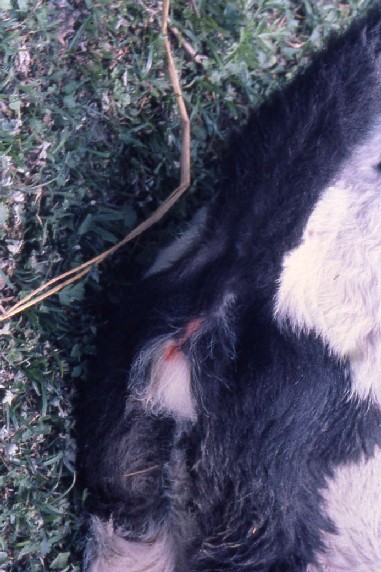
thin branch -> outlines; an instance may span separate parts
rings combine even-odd
[[[29,10],[29,12],[26,18],[17,24],[17,25],[6,28],[6,31],[13,31],[19,28],[25,24],[31,17],[36,11],[38,7],[42,4],[43,0],[38,0],[31,10]]]
[[[184,38],[180,31],[176,27],[170,26],[170,32],[175,36],[178,41],[180,46],[185,50],[196,63],[201,64],[208,59],[207,57],[197,53],[191,44],[186,40]]]
[[[163,5],[162,32],[164,39],[164,44],[166,51],[168,63],[168,69],[174,93],[176,97],[182,124],[182,133],[181,166],[181,172],[180,187],[183,185],[190,186],[190,123],[176,69],[172,53],[168,36],[168,21],[170,0],[164,0]]]
[[[192,5],[197,17],[199,18],[201,17],[200,12],[200,11],[196,2],[196,0],[192,0]]]
[[[158,469],[162,467],[160,465],[156,465],[151,467],[137,471],[129,473],[127,473],[123,475],[125,478],[129,478],[131,477],[140,475],[148,473]]]

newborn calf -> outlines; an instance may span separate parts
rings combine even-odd
[[[289,85],[258,108],[232,145],[225,174],[207,211],[200,213],[191,231],[163,253],[149,275],[127,293],[116,320],[110,324],[81,414],[80,461],[89,491],[89,529],[84,569],[89,572],[200,572],[215,571],[282,572],[317,571],[381,572],[381,9],[375,9],[340,37],[335,37]]]

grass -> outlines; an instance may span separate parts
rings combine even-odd
[[[0,0],[0,218],[0,295],[5,306],[48,279],[92,257],[122,238],[137,222],[147,217],[178,183],[180,128],[174,98],[167,77],[160,31],[160,3],[152,0],[33,0]],[[74,424],[71,405],[78,384],[91,383],[86,368],[94,353],[97,316],[94,300],[108,296],[117,281],[113,260],[84,280],[0,327],[0,505],[0,571],[79,571],[81,508],[84,494],[76,486]],[[123,264],[140,269],[151,261],[159,245],[175,234],[196,208],[213,193],[219,155],[226,144],[228,133],[246,119],[249,107],[257,104],[280,83],[288,80],[331,30],[340,28],[370,3],[365,1],[217,0],[172,0],[171,23],[180,39],[172,38],[192,126],[192,188],[166,221],[123,252]],[[202,57],[199,62],[181,43],[181,37]]]

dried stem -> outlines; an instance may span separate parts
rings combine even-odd
[[[179,44],[189,55],[196,63],[201,64],[208,58],[202,55],[198,54],[191,44],[185,40],[181,33],[176,27],[170,26],[170,32],[175,36],[179,43]]]
[[[124,474],[123,476],[126,478],[128,478],[141,475],[144,474],[149,473],[153,471],[161,468],[161,466],[160,465],[156,465],[154,466],[148,467],[148,468],[133,472]]]

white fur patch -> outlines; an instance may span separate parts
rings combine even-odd
[[[318,556],[318,566],[310,566],[307,572],[321,572],[325,571],[334,572],[342,571],[349,572],[381,572],[381,452],[378,448],[374,457],[360,463],[343,466],[336,470],[335,476],[329,483],[325,496],[327,513],[337,527],[338,534],[326,534],[323,539],[326,547],[326,553]]]
[[[307,223],[301,244],[286,255],[279,283],[275,313],[278,321],[289,321],[296,331],[316,332],[337,356],[348,359],[351,367],[353,390],[360,398],[371,397],[381,405],[381,178],[379,170],[375,168],[381,158],[381,126],[366,141],[353,155],[350,162],[345,165],[335,182],[324,191]]]
[[[175,417],[189,419],[194,421],[196,417],[195,407],[191,391],[190,367],[187,357],[176,347],[175,343],[170,340],[160,348],[153,360],[150,383],[143,399],[146,408],[151,408],[157,411],[166,411],[171,413]],[[172,351],[172,355],[165,355],[170,353]]]
[[[104,522],[93,516],[92,525],[92,535],[87,552],[87,566],[85,563],[85,572],[174,572],[175,567],[174,548],[173,540],[168,532],[164,529],[147,534],[141,541],[127,541],[117,535],[111,522]]]
[[[159,414],[164,413],[172,415],[175,419],[188,419],[193,421],[197,418],[191,387],[190,365],[188,359],[179,347],[175,339],[168,336],[150,343],[141,352],[135,362],[132,371],[132,382],[138,384],[137,393],[145,408]],[[140,382],[148,377],[148,383],[143,390],[138,389]]]

